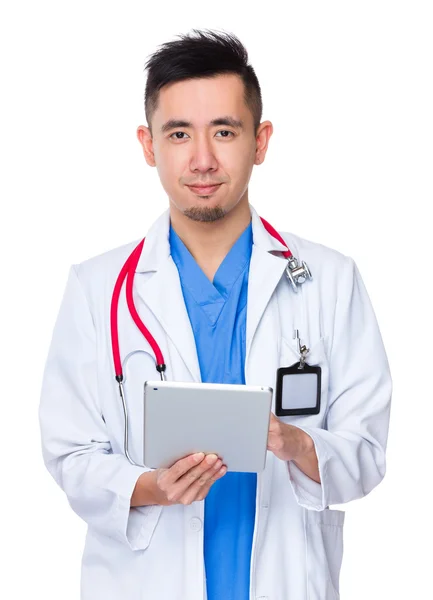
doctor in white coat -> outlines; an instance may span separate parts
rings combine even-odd
[[[296,258],[308,264],[313,276],[294,293],[284,273],[288,261],[281,254],[287,248],[268,233],[248,198],[248,184],[253,166],[263,162],[272,130],[270,121],[260,123],[261,107],[252,68],[223,38],[202,35],[170,44],[151,62],[146,93],[148,127],[140,126],[137,133],[148,165],[156,166],[170,205],[150,227],[143,224],[145,243],[135,271],[133,294],[138,314],[159,344],[167,362],[167,380],[201,381],[194,336],[185,306],[178,271],[172,259],[168,236],[170,220],[182,236],[198,263],[210,279],[235,240],[252,220],[253,243],[248,283],[245,383],[275,387],[277,368],[294,364],[299,358],[295,328],[310,351],[306,362],[322,367],[320,413],[272,418],[265,471],[258,474],[255,523],[251,559],[250,600],[335,600],[339,598],[339,575],[342,562],[344,511],[330,509],[328,505],[345,503],[366,496],[384,477],[392,386],[388,363],[375,314],[354,260],[335,250],[288,232],[279,233]],[[188,457],[169,470],[154,470],[130,464],[124,453],[124,419],[112,362],[110,311],[113,289],[120,270],[139,239],[72,266],[52,337],[43,380],[39,414],[44,462],[51,474],[64,491],[73,510],[89,525],[82,560],[81,600],[205,600],[206,592],[203,553],[204,498],[215,480],[224,475],[223,464],[213,467]],[[124,363],[125,387],[130,417],[129,443],[131,458],[141,464],[143,381],[157,378],[152,348],[131,320],[123,289],[119,302],[119,342]],[[199,190],[188,186],[196,182],[218,183],[214,190]],[[291,202],[274,191],[269,194],[269,202]],[[188,60],[188,52],[209,60],[204,62]]]

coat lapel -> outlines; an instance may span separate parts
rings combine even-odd
[[[177,268],[171,257],[169,239],[170,213],[168,208],[149,229],[136,270],[134,285],[137,294],[159,322],[179,353],[187,367],[194,381],[202,381],[194,336],[185,304]],[[280,253],[286,249],[280,242],[267,233],[255,209],[250,205],[252,220],[253,245],[249,272],[246,335],[246,360],[247,362],[253,340],[262,316],[271,297],[286,267],[287,261]],[[276,251],[277,255],[271,254]]]
[[[201,376],[194,336],[185,304],[177,268],[171,257],[169,241],[169,229],[170,221],[168,208],[149,229],[137,267],[134,283],[137,294],[159,322],[167,335],[176,348],[189,371],[193,381],[200,382]]]
[[[247,310],[246,341],[246,363],[247,363],[252,343],[260,321],[272,295],[284,272],[287,262],[281,252],[288,249],[266,231],[256,210],[250,205],[252,217],[253,239],[253,246],[249,272]],[[279,253],[275,255],[271,252]]]

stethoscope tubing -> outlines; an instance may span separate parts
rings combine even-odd
[[[118,331],[118,307],[119,299],[122,287],[126,278],[126,294],[127,304],[131,315],[136,325],[149,343],[155,355],[156,361],[156,369],[160,374],[162,379],[166,366],[163,355],[159,346],[155,339],[139,317],[133,298],[133,285],[136,268],[141,254],[145,239],[143,238],[128,257],[121,270],[118,277],[113,291],[110,314],[110,320],[112,344],[112,350],[116,381],[120,384],[123,380],[123,375],[120,354]],[[282,253],[288,260],[293,256],[283,239],[278,233],[266,220],[261,217],[262,222],[266,230],[276,239],[286,246],[287,250]]]
[[[126,279],[126,298],[129,311],[136,325],[150,345],[155,356],[157,370],[160,374],[161,380],[165,379],[166,364],[160,348],[155,339],[140,318],[136,309],[133,297],[133,285],[136,268],[145,242],[144,237],[127,258],[117,278],[113,292],[110,310],[110,323],[113,359],[116,380],[118,384],[124,415],[124,449],[125,455],[131,464],[141,467],[145,466],[134,462],[130,456],[128,448],[129,444],[128,435],[128,413],[123,383],[123,372],[120,354],[118,327],[118,307],[121,290]],[[281,252],[291,265],[291,259],[296,263],[292,253],[281,236],[266,220],[260,217],[266,231],[285,246],[288,250]],[[288,275],[292,285],[297,287],[292,275]],[[305,268],[310,276],[308,268],[304,263]],[[285,272],[288,273],[288,267]]]

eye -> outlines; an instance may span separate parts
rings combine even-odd
[[[231,134],[231,136],[232,136],[236,135],[232,132],[227,130],[221,130],[216,133],[220,133]],[[230,137],[225,135],[223,136],[221,137]]]
[[[184,138],[179,136],[188,135],[184,132],[180,131],[176,131],[169,136],[169,139],[173,138],[173,135],[177,137],[173,139],[186,139]],[[225,138],[228,137],[234,137],[235,133],[228,130],[221,130],[216,133],[229,134],[231,135],[222,135],[221,137]]]
[[[175,135],[177,136],[177,134],[182,134],[183,136],[183,134],[187,135],[186,133],[181,131],[176,131],[178,132],[175,132],[169,136],[169,139],[173,137]],[[176,137],[176,139],[185,139],[181,137]]]

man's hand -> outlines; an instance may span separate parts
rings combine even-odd
[[[215,454],[204,455],[204,453],[194,454],[177,461],[170,469],[158,469],[142,474],[138,481],[131,500],[131,506],[155,504],[165,506],[176,504],[188,505],[195,501],[203,500],[207,495],[212,485],[226,473],[227,468]]]
[[[313,441],[311,437],[301,429],[291,424],[284,423],[271,412],[267,449],[273,452],[280,459],[286,461],[292,460],[305,474],[318,483],[321,482],[318,466],[318,461]]]
[[[272,451],[278,458],[285,461],[292,460],[312,449],[313,446],[312,439],[301,430],[293,425],[284,423],[271,412],[271,417],[268,438],[268,450]],[[310,440],[311,444],[307,442]]]

